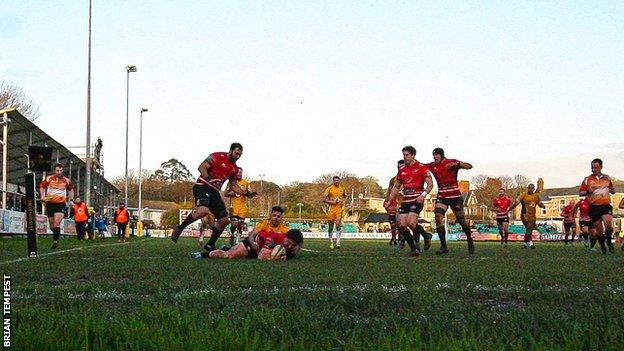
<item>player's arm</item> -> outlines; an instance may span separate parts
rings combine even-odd
[[[615,194],[615,190],[614,185],[611,179],[609,177],[609,190],[610,194]]]
[[[545,208],[545,206],[542,202],[541,200],[538,200],[537,206],[541,208]]]
[[[231,183],[230,190],[231,191],[236,195],[236,194],[245,196],[249,198],[254,198],[257,194],[257,192],[253,191],[246,190],[242,188],[237,184],[235,183]]]
[[[390,189],[389,194],[384,202],[383,207],[387,207],[389,203],[395,200],[398,195],[399,192],[402,184],[402,182],[397,179],[394,183],[393,187]]]
[[[586,196],[590,194],[591,194],[591,190],[589,188],[587,184],[587,178],[585,178],[579,188],[579,195],[582,196]]]
[[[208,158],[205,160],[199,165],[198,170],[200,173],[200,175],[202,178],[207,180],[209,176],[209,174],[208,172],[211,167],[209,158]]]
[[[70,187],[68,191],[67,190],[68,201],[71,202],[74,200],[74,191],[73,186],[70,182]]]
[[[515,207],[519,205],[522,200],[523,196],[523,194],[520,194],[509,208],[508,211],[509,212],[511,212]]]
[[[48,186],[48,183],[45,179],[41,181],[39,189],[40,193],[40,199],[43,199],[45,196],[45,192]]]
[[[459,161],[457,161],[457,166],[459,169],[463,169],[468,170],[473,168],[473,165],[467,162]]]
[[[333,200],[330,198],[329,189],[327,189],[324,194],[323,203],[331,205],[335,205],[337,202],[334,200]]]
[[[258,230],[257,226],[250,232],[249,232],[247,240],[248,240],[252,247],[256,250],[258,250],[258,244],[256,243],[256,239],[259,231]]]
[[[236,197],[237,193],[232,190],[231,188],[233,184],[233,183],[230,179],[228,182],[227,190],[224,195],[227,197]]]
[[[426,185],[423,193],[421,193],[417,199],[418,202],[423,203],[424,203],[426,196],[426,195],[430,193],[433,188],[433,182],[431,176],[428,174],[425,178],[424,180]],[[418,198],[422,198],[422,201],[418,201]]]

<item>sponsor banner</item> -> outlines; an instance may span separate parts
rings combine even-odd
[[[47,217],[42,215],[37,215],[36,218],[36,233],[39,234],[44,234],[48,233],[48,228],[49,222]]]
[[[63,219],[61,225],[61,233],[67,235],[76,235],[76,233],[75,222],[71,219]]]
[[[26,214],[23,212],[9,211],[5,211],[9,214],[8,218],[9,222],[8,228],[8,232],[13,233],[26,233]]]
[[[180,236],[183,237],[191,237],[198,238],[199,236],[199,230],[186,227],[182,232]],[[204,237],[208,239],[211,235],[211,230],[207,229],[205,230],[204,231]],[[230,237],[230,235],[229,231],[224,231],[221,235],[220,237]],[[243,236],[247,236],[247,233],[243,233]]]
[[[565,239],[565,234],[559,233],[552,233],[547,234],[540,234],[539,237],[541,241],[564,241]]]

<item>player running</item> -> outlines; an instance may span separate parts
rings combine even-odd
[[[575,204],[575,211],[578,210],[579,212],[579,224],[581,232],[580,235],[583,241],[586,248],[593,250],[594,247],[597,240],[594,233],[593,228],[593,224],[589,215],[589,208],[590,204],[587,198],[583,198]],[[606,246],[605,249],[606,252]]]
[[[461,169],[469,170],[473,167],[470,163],[464,162],[454,159],[447,159],[443,149],[438,147],[432,150],[434,162],[427,165],[435,178],[438,188],[438,192],[435,205],[435,210],[436,230],[439,236],[441,243],[440,250],[435,254],[445,254],[449,252],[446,241],[446,229],[444,223],[444,216],[448,209],[450,207],[467,238],[468,248],[469,253],[473,254],[475,249],[473,240],[471,234],[471,230],[465,219],[463,204],[463,198],[460,191],[457,179],[458,171]]]
[[[388,205],[395,201],[402,186],[403,190],[403,201],[400,208],[397,220],[400,232],[410,247],[411,251],[410,255],[415,256],[420,256],[420,248],[418,242],[418,235],[416,235],[416,243],[410,231],[417,233],[418,217],[424,206],[424,202],[427,195],[433,189],[433,183],[427,165],[420,163],[415,158],[416,152],[415,147],[411,146],[405,146],[402,150],[405,166],[398,171],[394,185],[384,203],[384,207],[388,207]]]
[[[506,195],[506,190],[500,187],[498,196],[493,200],[493,208],[496,214],[496,219],[500,237],[501,242],[501,246],[507,247],[509,231],[508,232],[509,226],[509,208],[514,201]]]
[[[193,187],[196,209],[190,214],[185,219],[182,223],[174,228],[171,234],[171,238],[173,242],[177,241],[184,228],[195,221],[204,217],[210,212],[214,215],[216,222],[211,228],[212,234],[210,239],[204,247],[208,250],[212,250],[218,239],[229,221],[227,211],[219,192],[223,184],[226,179],[236,181],[236,176],[239,172],[235,162],[241,157],[243,150],[243,146],[238,143],[232,143],[228,152],[216,152],[211,154],[202,162],[198,168],[200,175]],[[249,197],[254,197],[258,193],[242,190],[234,182],[231,186],[231,190],[241,195]]]
[[[564,244],[568,246],[568,238],[570,234],[571,236],[570,245],[573,245],[575,237],[576,225],[576,209],[574,201],[570,201],[562,210],[560,214],[563,218],[564,230],[565,235],[564,240]]]
[[[520,194],[509,209],[509,211],[513,210],[517,205],[521,204],[521,218],[522,222],[525,227],[525,232],[523,248],[527,248],[536,249],[532,241],[532,233],[536,226],[536,207],[545,208],[545,205],[540,201],[539,193],[535,192],[535,185],[530,183],[527,187],[527,191]]]
[[[53,240],[52,249],[57,249],[61,230],[60,225],[67,212],[67,201],[72,202],[74,197],[73,184],[70,179],[63,175],[63,164],[57,163],[54,167],[54,174],[46,176],[41,182],[39,188],[41,201],[45,203],[46,212],[51,230],[53,233]]]
[[[589,215],[594,226],[598,241],[602,244],[606,241],[610,253],[614,253],[614,247],[612,241],[613,228],[612,223],[612,213],[611,198],[610,194],[615,194],[614,186],[610,177],[602,173],[603,161],[597,158],[591,161],[591,168],[592,174],[584,178],[579,190],[579,196],[586,196],[590,204],[589,211]]]
[[[327,214],[328,226],[328,234],[330,242],[330,249],[334,249],[334,242],[332,236],[333,227],[336,226],[336,248],[341,248],[341,229],[343,210],[343,206],[346,195],[345,190],[340,185],[340,177],[334,176],[332,180],[333,184],[329,186],[325,189],[323,202],[329,205],[329,209]]]
[[[247,201],[247,197],[237,193],[231,189],[232,181],[230,181],[225,196],[230,197],[230,220],[231,224],[230,229],[231,233],[230,238],[230,245],[239,244],[242,233],[243,225],[248,214]],[[249,189],[249,182],[242,177],[242,168],[238,166],[238,172],[236,178],[235,184],[246,193]],[[236,238],[234,243],[234,237]]]

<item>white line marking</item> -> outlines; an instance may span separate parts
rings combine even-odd
[[[142,240],[123,243],[119,243],[103,244],[98,245],[82,246],[64,250],[55,251],[39,255],[37,258],[42,258],[53,255],[69,252],[99,247],[104,247],[116,245],[120,245],[136,243],[144,242],[152,238],[147,238]],[[28,257],[23,257],[17,259],[8,261],[0,262],[0,265],[7,264],[15,263],[31,259]]]
[[[316,250],[309,249],[303,248],[301,248],[301,251],[312,252],[316,253],[320,253],[320,251]]]

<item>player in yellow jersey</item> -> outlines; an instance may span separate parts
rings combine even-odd
[[[332,233],[335,224],[336,230],[336,249],[341,247],[340,241],[341,237],[341,225],[343,210],[343,206],[346,195],[345,190],[340,185],[340,177],[335,176],[332,178],[333,184],[325,189],[323,202],[329,205],[329,209],[327,213],[328,227],[328,234],[330,242],[330,248],[334,249],[334,243]]]
[[[249,182],[242,177],[242,168],[238,166],[238,173],[236,177],[236,185],[245,191],[245,193],[249,193],[249,196],[239,194],[232,190],[231,189],[231,180],[228,184],[228,187],[225,196],[230,198],[230,219],[231,227],[230,245],[239,244],[242,233],[242,230],[245,219],[248,215],[247,198],[253,198],[257,193],[249,191]],[[236,236],[235,244],[234,241],[234,236]]]
[[[517,205],[522,204],[521,219],[526,229],[524,240],[523,248],[529,247],[533,250],[535,247],[532,241],[532,233],[536,226],[536,207],[546,208],[545,206],[541,201],[538,192],[535,192],[535,184],[529,184],[526,192],[522,192],[509,209],[510,213]]]

